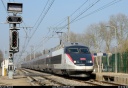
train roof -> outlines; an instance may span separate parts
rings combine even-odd
[[[85,46],[84,44],[76,42],[66,42],[65,44],[64,42],[64,47],[73,46]],[[86,46],[86,47],[87,47],[88,46]]]
[[[50,51],[48,52],[53,51],[63,48],[70,46],[83,46],[88,47],[84,45],[84,44],[76,42],[66,42],[64,43],[48,50]]]
[[[81,46],[88,47],[84,45],[84,44],[76,42],[66,42],[62,44],[48,50],[44,50],[43,52],[45,52],[44,55],[40,56],[36,58],[26,62],[26,63],[29,62],[36,61],[34,60],[40,59],[44,56],[49,54],[50,52],[55,51],[59,49],[65,48],[71,46]]]

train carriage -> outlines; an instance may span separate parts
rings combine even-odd
[[[50,50],[46,53],[38,58],[33,59],[31,62],[31,64],[30,61],[29,62],[30,64],[27,63],[23,63],[22,66],[22,67],[27,68],[31,67],[32,69],[41,70],[54,73],[57,74],[59,74],[71,76],[88,76],[92,73],[94,68],[92,58],[92,56],[90,52],[88,47],[78,43],[66,43],[62,45],[60,45]],[[28,65],[26,65],[24,64],[28,64]],[[31,66],[28,66],[29,64]]]

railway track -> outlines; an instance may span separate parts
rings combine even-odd
[[[101,86],[119,86],[119,84],[109,82],[99,81],[94,80],[92,81],[83,81],[86,83],[90,83],[91,85],[91,83],[95,85],[95,84]]]
[[[38,73],[36,74],[30,71],[26,70],[22,70],[26,75],[29,80],[31,84],[31,85],[36,86],[67,86],[65,84],[61,82],[57,82],[57,81],[49,78],[49,76],[53,76],[52,75],[44,73],[42,74]]]
[[[66,77],[58,75],[55,75],[47,73],[40,72],[27,69],[22,69],[22,70],[26,75],[27,77],[30,81],[33,86],[119,86],[119,84],[107,82],[101,81],[97,81],[93,79],[89,80],[86,80],[78,78]]]
[[[64,84],[57,82],[53,80],[42,77],[38,76],[40,77],[30,77],[29,75],[28,79],[31,80],[31,84],[34,86],[66,86]]]
[[[72,78],[72,80],[78,81],[82,83],[86,83],[91,85],[89,86],[120,86],[120,84],[110,82],[102,81],[98,81],[94,79],[91,79],[91,78],[87,80],[87,79],[76,78]],[[69,79],[71,78],[66,78]]]

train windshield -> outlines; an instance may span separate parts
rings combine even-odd
[[[70,53],[78,53],[78,51],[79,53],[78,48],[69,48],[68,51]]]
[[[65,48],[65,52],[69,57],[70,55],[70,57],[74,63],[75,65],[82,66],[92,66],[93,65],[92,61],[92,57],[88,47],[82,46],[70,46]]]
[[[69,49],[69,46],[66,50],[66,53],[77,53],[86,54],[90,54],[90,52],[88,48],[86,47],[70,47]]]
[[[88,49],[89,48],[81,48],[78,50],[82,53],[90,53]]]

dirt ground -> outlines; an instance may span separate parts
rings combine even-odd
[[[9,79],[9,77],[7,76],[2,76],[2,68],[0,68],[0,86],[31,86],[28,79],[20,74],[19,73],[15,75],[14,75],[13,79]],[[16,72],[18,72],[17,70]]]

